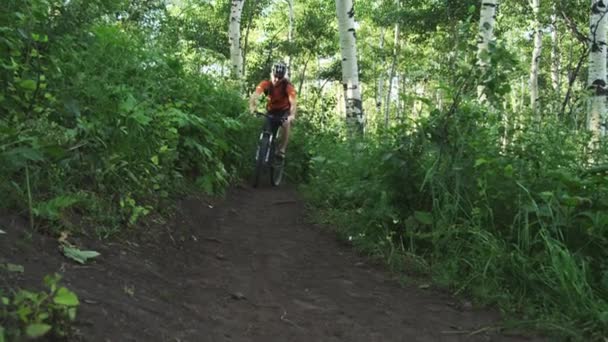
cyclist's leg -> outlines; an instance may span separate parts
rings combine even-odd
[[[279,152],[283,157],[285,154],[289,139],[291,127],[291,123],[289,122],[285,122],[281,125],[280,130],[280,135],[281,137],[279,147]],[[285,118],[289,115],[289,111],[286,111],[282,113],[283,118]]]
[[[291,128],[291,123],[289,122],[284,122],[280,129],[281,139],[279,147],[279,152],[283,155],[285,155],[286,149],[289,141],[289,137]]]

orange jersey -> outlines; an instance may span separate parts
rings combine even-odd
[[[266,80],[261,82],[256,88],[256,93],[260,94],[264,93],[268,96],[267,111],[286,111],[290,110],[291,106],[289,99],[291,97],[296,98],[296,92],[293,85],[284,78],[273,85],[271,81]]]

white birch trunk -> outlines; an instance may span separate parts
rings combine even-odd
[[[587,129],[591,131],[594,136],[596,142],[604,133],[604,128],[606,112],[606,96],[607,92],[606,85],[607,58],[606,41],[607,28],[606,7],[604,0],[591,0],[590,27],[590,34],[589,38],[590,42],[589,67],[588,87],[592,94],[589,103],[587,122]]]
[[[551,38],[552,45],[551,56],[551,73],[552,85],[553,89],[557,92],[557,98],[561,98],[560,89],[560,85],[561,81],[560,72],[561,67],[560,63],[559,48],[559,42],[557,20],[557,9],[555,3],[553,6],[553,12],[551,18],[552,27]]]
[[[243,57],[240,39],[240,31],[241,17],[245,0],[232,0],[229,28],[229,40],[230,48],[231,66],[232,74],[237,80],[242,78],[243,70]]]
[[[321,70],[321,58],[323,58],[319,55],[317,55],[317,74],[319,74]],[[322,81],[321,77],[317,76],[317,82],[318,80],[317,86],[320,90],[323,83],[323,79]]]
[[[493,38],[493,33],[496,17],[496,11],[498,4],[498,0],[481,0],[481,6],[479,27],[478,42],[477,63],[483,74],[490,67],[489,62],[490,59],[489,54],[489,48]],[[484,102],[486,98],[484,93],[485,91],[484,81],[481,82],[483,83],[478,86],[478,98],[480,102]]]
[[[538,100],[539,96],[538,89],[538,81],[539,67],[542,48],[542,29],[539,18],[540,0],[532,0],[532,8],[534,19],[533,25],[534,27],[534,45],[531,63],[530,76],[529,80],[530,88],[530,105],[536,120],[540,121],[538,106]]]
[[[396,88],[395,92],[397,96],[397,118],[401,118],[403,114],[403,104],[401,98],[401,93],[402,87],[401,89],[402,76],[400,75],[396,75]]]
[[[389,119],[391,99],[391,93],[393,85],[393,78],[395,77],[395,73],[397,58],[399,51],[399,47],[400,25],[396,23],[395,27],[394,38],[394,47],[391,66],[388,83],[387,95],[384,120],[385,127],[388,127],[389,123]]]
[[[360,129],[362,129],[364,124],[362,108],[361,93],[359,85],[357,58],[356,39],[353,0],[336,0],[336,4],[342,61],[342,80],[346,101],[346,118],[348,123],[352,123]]]
[[[384,72],[382,72],[384,66],[385,58],[384,52],[385,30],[382,26],[380,36],[380,42],[379,46],[382,57],[381,60],[380,72],[378,72],[377,88],[376,101],[376,108],[378,115],[382,112],[382,107],[384,88],[384,81],[385,83]]]
[[[293,0],[287,0],[289,9],[289,19],[288,40],[290,46],[293,40],[294,17],[294,5]],[[287,65],[287,71],[286,75],[288,78],[291,76],[292,56],[291,49],[291,45],[290,47],[290,51],[289,53]]]

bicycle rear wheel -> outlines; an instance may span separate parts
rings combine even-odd
[[[258,149],[256,154],[255,167],[252,182],[253,187],[258,187],[260,179],[263,172],[265,159],[268,151],[269,145],[269,137],[265,134],[260,140],[258,145]]]

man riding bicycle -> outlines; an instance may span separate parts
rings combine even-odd
[[[272,68],[272,81],[265,80],[260,83],[256,88],[250,99],[250,110],[253,114],[256,110],[256,105],[259,98],[263,92],[268,98],[266,107],[269,115],[284,119],[281,128],[281,143],[277,152],[277,157],[284,158],[288,142],[291,123],[295,118],[297,106],[296,101],[296,92],[294,87],[285,76],[287,69],[286,65],[282,62],[276,62]]]

